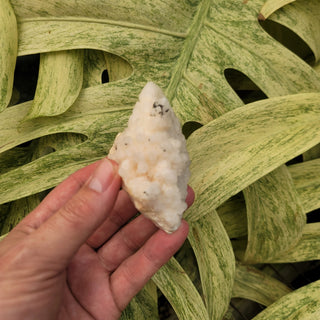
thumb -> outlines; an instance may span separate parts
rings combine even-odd
[[[73,256],[81,246],[106,218],[113,208],[116,199],[121,185],[121,179],[117,172],[116,165],[106,158],[100,161],[100,163],[91,176],[75,195],[68,201],[54,214],[47,220],[34,232],[30,236],[32,239],[32,247],[36,249],[36,253],[42,257],[46,257],[50,261],[61,262],[60,266],[65,267]]]

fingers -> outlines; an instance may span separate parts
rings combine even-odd
[[[139,250],[122,261],[116,269],[111,272],[105,269],[104,261],[98,258],[95,252],[87,245],[82,246],[72,260],[68,268],[69,284],[73,293],[84,308],[90,312],[97,319],[105,315],[106,306],[109,306],[108,316],[111,318],[118,318],[128,303],[142,288],[150,279],[157,270],[170,259],[173,254],[177,251],[186,239],[188,232],[188,225],[184,220],[179,229],[172,234],[167,234],[161,230],[154,231],[154,226],[145,218],[142,216],[136,219],[141,228],[144,227],[148,228],[147,222],[149,222],[151,237],[144,238],[148,236],[138,237],[144,243]]]
[[[106,269],[110,272],[114,270],[128,257],[137,251],[158,229],[153,223],[152,221],[142,215],[139,216],[121,229],[103,246],[97,251]],[[112,230],[107,231],[107,224],[111,218],[115,219],[115,214],[117,213],[116,223],[113,225],[112,232],[118,231],[114,230],[121,224],[118,222],[127,222],[126,218],[131,217],[134,213],[134,207],[125,191],[117,200],[123,200],[118,203],[118,212],[113,211],[113,212],[98,231],[95,232],[93,240],[92,237],[88,241],[91,246],[94,240],[100,240],[100,245],[109,239],[110,234],[108,233]],[[191,187],[188,186],[188,194],[186,200],[188,206],[191,206],[194,200],[194,192]],[[132,211],[129,213],[125,213],[124,207]],[[102,231],[107,233],[108,239],[106,236]]]
[[[65,180],[52,190],[40,204],[37,208],[32,211],[27,217],[23,219],[19,225],[23,226],[27,225],[33,229],[36,229],[53,214],[57,211],[68,201],[75,195],[88,179],[92,174],[97,167],[101,161],[98,161],[81,169],[77,171],[71,175]]]
[[[195,198],[195,194],[193,189],[188,185],[187,188],[188,194],[187,192],[186,202],[189,208],[193,203]]]
[[[187,237],[189,229],[187,222],[183,220],[178,230],[172,234],[166,234],[163,230],[158,230],[152,222],[143,216],[139,216],[129,224],[121,229],[109,242],[99,249],[98,254],[103,265],[107,272],[111,273],[110,286],[119,310],[123,310],[129,302],[143,287],[157,271],[163,265],[172,257],[185,241]],[[188,206],[191,206],[194,200],[194,191],[188,185],[188,194],[186,200]]]
[[[156,272],[163,265],[170,259],[181,246],[185,240],[187,236],[189,228],[187,223],[183,221],[179,229],[171,234],[167,234],[161,230],[159,230],[144,244],[142,248],[123,262],[111,275],[110,282],[110,286],[115,298],[117,306],[121,310],[123,310],[129,302],[143,287]]]
[[[79,248],[108,216],[112,209],[116,200],[121,184],[121,180],[118,174],[115,165],[109,159],[102,159],[92,174],[74,196],[68,201],[54,214],[48,219],[34,232],[30,235],[38,254],[48,258],[48,260],[53,259],[59,262],[61,266],[66,266],[69,261]]]
[[[98,161],[77,171],[70,176],[49,193],[45,199],[16,226],[13,229],[6,238],[6,242],[9,240],[11,246],[15,243],[17,243],[26,236],[38,229],[46,220],[63,206],[77,192],[90,176],[98,165]]]
[[[112,235],[116,233],[120,228],[126,224],[128,220],[132,218],[137,212],[135,207],[126,191],[122,190],[119,193],[116,203],[112,212],[104,222],[95,232],[88,240],[87,243],[93,248],[97,248],[110,239]],[[188,193],[186,199],[187,207],[191,206],[194,201],[195,195],[193,189],[188,185]],[[139,230],[135,230],[129,231],[129,237],[127,243],[131,243],[133,239],[130,239],[130,236],[135,235],[139,235],[141,228]],[[153,233],[156,229],[156,227],[152,225],[151,221],[145,218],[139,218],[137,224],[141,223],[139,219],[146,220],[144,223],[152,226]],[[121,232],[121,237],[118,236],[115,238],[121,240],[125,232]],[[132,224],[130,228],[135,228]],[[146,230],[145,226],[142,230]],[[107,250],[105,247],[103,251]],[[115,243],[114,246],[118,246]],[[108,253],[110,251],[108,247]]]
[[[152,222],[152,221],[141,215],[131,222],[117,233],[111,240],[98,250],[98,254],[104,266],[107,271],[112,272],[128,257],[133,254],[139,249],[143,246],[143,245],[158,229]]]
[[[88,240],[87,243],[93,248],[97,248],[101,246],[105,242],[124,225],[137,213],[137,211],[129,196],[125,190],[121,190],[118,195],[116,202],[112,211],[105,221],[99,227]]]

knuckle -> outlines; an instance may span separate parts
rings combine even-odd
[[[124,243],[127,249],[127,251],[131,253],[132,254],[138,250],[141,246],[142,244],[137,241],[132,237],[124,232],[122,228],[120,231],[120,232],[122,240]]]
[[[127,218],[123,216],[122,212],[118,210],[114,209],[109,219],[111,223],[115,225],[117,229],[119,229],[124,225],[127,223]]]
[[[0,270],[4,271],[4,269],[8,269],[10,270],[23,268],[24,270],[28,268],[28,264],[30,264],[30,256],[35,256],[34,251],[30,245],[30,240],[29,242],[27,237],[25,240],[13,245],[13,247],[8,251],[4,254],[1,256],[0,265]]]
[[[150,270],[153,270],[153,274],[154,273],[163,266],[163,264],[167,261],[164,261],[160,258],[159,257],[158,252],[154,252],[150,250],[147,250],[146,247],[142,247],[142,252],[144,257],[148,263]]]
[[[88,220],[88,215],[90,215],[95,211],[94,204],[93,202],[87,199],[87,197],[76,195],[76,196],[66,203],[60,212],[61,215],[68,223],[75,224],[81,223]]]

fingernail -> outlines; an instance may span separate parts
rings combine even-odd
[[[100,193],[104,192],[108,187],[111,183],[115,175],[115,170],[113,164],[106,158],[104,158],[99,165],[95,170],[93,174],[89,180],[88,187],[93,190]]]

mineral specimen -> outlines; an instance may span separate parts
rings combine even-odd
[[[149,218],[160,228],[170,234],[180,226],[183,213],[187,207],[185,200],[187,195],[187,183],[190,175],[189,168],[190,161],[186,147],[186,142],[181,130],[180,123],[163,92],[155,83],[148,82],[142,91],[129,119],[128,126],[123,132],[118,134],[108,156],[119,164],[119,173],[123,181],[123,188],[127,191],[138,210],[144,215]]]

